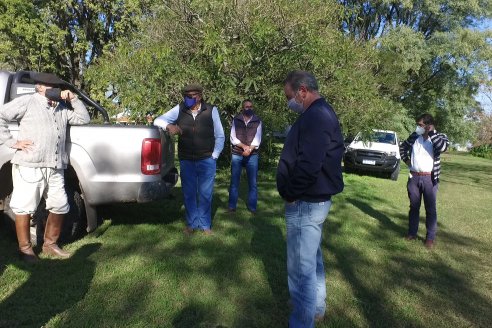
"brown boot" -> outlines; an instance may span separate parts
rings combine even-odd
[[[64,251],[58,247],[57,242],[60,235],[63,222],[64,214],[55,214],[50,212],[46,223],[44,237],[44,243],[42,249],[44,254],[50,255],[54,257],[61,258],[65,259],[70,257],[70,253]]]
[[[16,229],[16,233],[18,241],[19,249],[19,255],[22,260],[30,264],[38,262],[40,260],[34,252],[32,248],[30,237],[30,215],[16,215],[15,223]]]

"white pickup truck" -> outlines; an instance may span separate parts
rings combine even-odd
[[[178,173],[174,164],[174,141],[165,131],[156,127],[111,125],[106,111],[84,93],[68,83],[65,88],[72,90],[88,107],[100,112],[104,118],[105,124],[93,124],[70,127],[67,132],[67,149],[69,156],[69,166],[65,173],[65,183],[71,209],[65,220],[62,237],[68,238],[77,236],[85,231],[90,232],[98,226],[97,206],[114,203],[147,202],[162,199],[168,196],[178,179]],[[0,70],[0,111],[2,105],[17,97],[34,92],[34,86],[30,77],[33,72],[23,71],[15,73]],[[0,209],[7,218],[14,219],[9,204],[12,188],[11,159],[15,150],[0,144]],[[32,239],[36,242],[36,229],[39,236],[39,224],[46,214],[42,207],[45,205],[41,203],[33,220]],[[15,137],[18,131],[18,122],[8,122],[8,128]]]
[[[393,180],[397,180],[400,170],[400,164],[399,141],[396,132],[387,130],[373,130],[367,138],[363,138],[362,133],[357,134],[354,140],[346,147],[346,151],[344,155],[344,168],[345,172],[363,171],[378,172],[383,174]]]

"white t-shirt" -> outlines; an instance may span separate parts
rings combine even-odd
[[[414,143],[412,148],[411,165],[410,170],[416,172],[432,172],[434,162],[433,145],[429,137],[426,141],[422,136],[419,136]]]

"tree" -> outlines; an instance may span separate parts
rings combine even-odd
[[[148,111],[164,112],[181,100],[179,89],[185,84],[192,81],[204,83],[208,100],[218,105],[224,116],[230,119],[239,110],[241,101],[245,98],[253,99],[257,111],[265,121],[266,130],[283,130],[296,116],[287,110],[281,83],[289,70],[296,69],[312,70],[320,81],[321,91],[334,106],[346,133],[355,133],[362,129],[377,128],[392,128],[401,129],[405,114],[402,106],[393,102],[390,97],[380,97],[373,71],[378,62],[377,53],[371,45],[362,44],[347,37],[339,30],[341,7],[334,1],[311,1],[307,3],[281,0],[271,1],[200,1],[174,0],[155,5],[153,18],[143,20],[136,31],[120,42],[114,52],[108,53],[89,69],[87,76],[93,94],[97,94],[99,100],[119,112],[122,107],[128,109],[138,118]],[[114,105],[103,96],[109,85],[115,86],[118,96],[118,105]]]
[[[474,97],[483,81],[488,79],[487,70],[492,61],[491,33],[470,29],[482,19],[492,17],[492,2],[483,0],[425,1],[339,1],[345,7],[345,17],[341,25],[344,32],[355,40],[372,43],[378,51],[380,62],[374,76],[379,80],[381,96],[388,96],[405,107],[408,117],[416,117],[419,113],[428,112],[434,114],[440,124],[439,128],[445,130],[454,141],[464,141],[473,139],[475,130],[473,115],[481,110]]]
[[[0,3],[0,61],[8,64],[15,70],[32,70],[52,72],[79,86],[84,85],[83,76],[86,68],[108,48],[114,48],[120,36],[125,35],[135,27],[137,21],[143,16],[148,14],[149,0],[100,1],[96,0],[39,0],[35,1],[19,0],[5,0]]]

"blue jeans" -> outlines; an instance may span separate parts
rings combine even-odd
[[[421,200],[423,197],[426,215],[426,228],[427,230],[426,239],[431,240],[435,240],[437,229],[437,212],[436,203],[438,187],[438,184],[433,184],[431,176],[416,176],[416,175],[408,179],[407,186],[408,196],[410,201],[409,220],[409,226],[408,235],[413,236],[417,236],[419,224],[419,215],[421,204]]]
[[[187,226],[193,229],[199,229],[203,230],[211,228],[211,211],[212,199],[216,169],[216,161],[212,157],[201,160],[180,160],[180,172],[182,187],[186,216],[186,222]]]
[[[331,201],[316,203],[297,201],[293,203],[285,203],[285,210],[287,233],[287,261],[288,285],[293,309],[289,319],[289,327],[314,327],[314,316],[323,316],[325,312],[326,287],[325,276],[321,246],[323,224],[329,212]]]
[[[256,211],[257,207],[257,184],[258,162],[258,154],[254,154],[247,157],[233,154],[231,164],[231,179],[229,191],[229,196],[228,207],[234,209],[236,208],[238,199],[240,178],[241,176],[242,168],[245,166],[248,180],[248,193],[247,208],[251,211]]]

